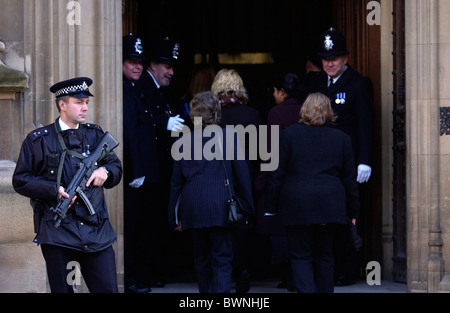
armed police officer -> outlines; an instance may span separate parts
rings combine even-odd
[[[112,188],[120,182],[122,174],[121,160],[111,151],[96,162],[91,175],[87,180],[84,194],[94,210],[90,212],[86,203],[78,196],[73,197],[69,209],[59,225],[54,224],[56,214],[53,210],[62,197],[69,198],[67,189],[80,167],[80,163],[91,154],[95,152],[104,134],[100,126],[89,123],[85,123],[88,111],[89,97],[93,96],[89,90],[92,80],[87,77],[78,77],[54,84],[49,90],[56,95],[56,105],[60,115],[54,123],[37,129],[29,133],[23,142],[12,180],[15,191],[31,200],[34,212],[35,228],[36,235],[34,242],[40,245],[46,264],[49,283],[52,293],[74,293],[73,265],[77,264],[90,292],[95,293],[110,293],[118,292],[115,254],[112,246],[116,241],[116,234],[110,222],[103,188]]]
[[[335,127],[348,134],[351,138],[357,174],[357,180],[359,184],[360,197],[364,191],[372,173],[372,162],[374,131],[374,109],[372,80],[353,69],[348,63],[349,53],[344,35],[332,27],[322,34],[319,44],[318,55],[322,59],[323,70],[312,79],[310,87],[311,92],[321,92],[330,98],[333,110],[337,117]],[[359,263],[359,252],[352,248],[349,238],[345,233],[341,233],[343,240],[337,240],[339,246],[336,250],[336,285],[339,286],[352,284],[357,275]]]

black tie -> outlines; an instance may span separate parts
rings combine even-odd
[[[333,78],[330,78],[329,81],[329,86],[328,87],[330,88],[334,86],[334,82]]]

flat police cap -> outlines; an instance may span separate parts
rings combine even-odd
[[[343,34],[333,28],[331,28],[324,32],[320,39],[318,51],[318,56],[324,59],[328,59],[343,55],[349,54],[346,45],[346,41]]]
[[[177,65],[179,60],[179,52],[180,48],[179,44],[172,40],[168,36],[155,42],[152,48],[150,56],[151,61],[154,61],[163,63],[167,63],[173,65]]]
[[[130,59],[132,59],[137,60],[143,62],[146,60],[144,55],[144,51],[141,39],[131,34],[130,34],[123,37],[123,60]]]
[[[86,97],[93,96],[89,91],[88,87],[93,83],[92,79],[85,77],[79,77],[67,80],[57,83],[50,88],[50,91],[55,94],[56,97],[68,96],[82,98]]]

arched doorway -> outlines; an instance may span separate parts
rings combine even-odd
[[[169,0],[159,1],[124,0],[123,34],[133,33],[141,37],[145,43],[159,36],[170,36],[181,43],[182,63],[174,78],[172,89],[180,97],[186,89],[189,75],[196,62],[207,60],[217,67],[235,67],[242,75],[252,100],[252,104],[259,109],[263,120],[273,103],[271,95],[268,91],[272,78],[280,71],[289,70],[303,76],[306,58],[316,44],[319,35],[331,25],[345,34],[351,54],[350,63],[355,69],[371,78],[374,85],[375,118],[374,163],[371,180],[362,189],[362,215],[360,221],[360,229],[365,241],[363,260],[362,264],[372,261],[383,262],[382,239],[381,132],[381,102],[380,29],[379,25],[368,25],[366,18],[368,13],[367,6],[368,0],[318,0],[314,1],[266,0],[241,1],[237,0],[210,1],[204,0],[178,2]],[[270,60],[254,64],[228,63],[219,63],[219,54],[236,55],[241,53],[262,53],[271,55]],[[361,273],[363,276],[365,267],[361,266]]]

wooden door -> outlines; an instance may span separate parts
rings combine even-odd
[[[394,85],[393,134],[393,217],[393,276],[395,281],[407,283],[406,232],[406,159],[405,117],[406,113],[405,96],[405,0],[394,0],[394,12],[393,10],[394,24],[393,34],[394,40],[394,49],[393,53],[394,61]]]
[[[373,160],[372,175],[368,183],[360,185],[361,213],[358,228],[365,241],[362,267],[370,261],[377,261],[381,263],[382,259],[382,240],[381,231],[382,227],[381,162],[381,86],[380,78],[381,76],[380,39],[380,25],[369,25],[366,19],[369,12],[367,9],[368,0],[334,0],[333,5],[335,28],[341,31],[346,38],[348,50],[350,51],[349,64],[358,71],[371,79],[374,87],[375,123],[373,149],[374,153]]]

